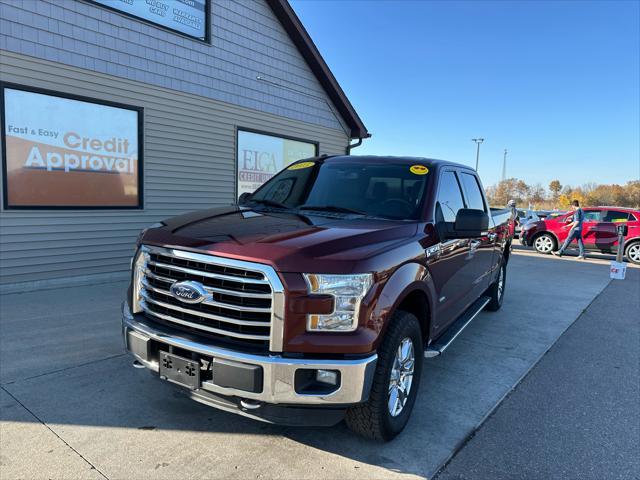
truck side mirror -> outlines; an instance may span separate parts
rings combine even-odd
[[[465,209],[467,208],[458,210],[454,225],[453,238],[469,238],[480,237],[482,233],[487,231],[489,226],[489,217],[487,213],[479,209]]]
[[[241,194],[238,199],[238,204],[241,205],[247,203],[250,198],[252,194],[248,192],[245,192]]]

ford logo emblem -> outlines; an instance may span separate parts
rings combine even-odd
[[[203,285],[194,281],[180,281],[171,285],[170,290],[172,296],[183,302],[193,304],[200,303],[207,297],[207,293]]]

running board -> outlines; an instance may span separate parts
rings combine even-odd
[[[491,300],[491,298],[487,296],[482,296],[467,309],[437,340],[426,348],[424,352],[425,358],[431,358],[442,354],[444,351],[485,307]]]

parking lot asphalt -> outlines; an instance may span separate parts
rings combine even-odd
[[[515,253],[509,266],[507,290],[503,309],[496,313],[482,312],[443,355],[427,361],[420,395],[407,430],[388,445],[355,438],[342,424],[332,428],[287,428],[260,423],[198,404],[147,372],[131,368],[131,359],[122,352],[119,305],[126,285],[118,283],[0,296],[0,478],[25,478],[315,478],[430,478],[437,472],[572,323],[609,284],[608,263]]]
[[[611,282],[479,429],[436,478],[438,480],[534,478],[557,479],[625,479],[640,478],[640,384],[640,325],[637,318],[640,307],[640,270],[632,269],[624,281]]]

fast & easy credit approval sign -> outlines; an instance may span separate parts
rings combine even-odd
[[[5,207],[9,208],[68,207],[84,208],[99,207],[137,207],[141,205],[139,174],[139,130],[141,110],[130,107],[109,105],[38,92],[5,87],[3,93]]]

